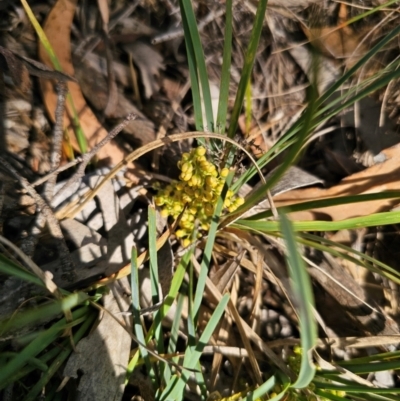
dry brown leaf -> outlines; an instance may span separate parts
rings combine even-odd
[[[344,3],[340,4],[338,19],[336,27],[327,26],[317,27],[310,27],[302,26],[304,32],[314,47],[316,47],[323,55],[336,59],[346,59],[347,68],[355,63],[365,52],[365,46],[359,45],[367,32],[365,29],[363,31],[357,32],[350,26],[347,23],[348,18],[347,11],[348,6]]]
[[[344,179],[337,185],[327,189],[319,188],[296,189],[277,196],[273,199],[276,206],[280,206],[307,201],[312,201],[335,197],[371,193],[378,193],[390,190],[400,190],[400,144],[399,144],[380,152],[386,156],[386,160],[362,171],[349,176]],[[390,209],[395,204],[399,202],[395,199],[371,201],[323,208],[308,211],[293,213],[290,215],[297,220],[311,220],[316,219],[339,220],[368,215]]]
[[[71,62],[71,49],[70,36],[71,26],[77,4],[77,0],[58,0],[54,7],[50,12],[46,20],[43,28],[55,52],[64,72],[72,76],[74,75],[74,68]],[[107,132],[102,126],[86,103],[81,91],[79,85],[73,82],[68,82],[68,88],[79,117],[80,124],[85,134],[89,147],[92,148],[106,136]],[[55,111],[57,99],[53,86],[53,82],[42,79],[40,81],[44,101],[47,111],[54,122]],[[104,160],[113,165],[122,160],[125,154],[112,140],[111,142],[98,151],[98,159]],[[64,122],[64,126],[68,128],[72,144],[78,150],[78,145],[72,127],[72,121],[73,111],[69,102],[66,102],[66,112]],[[53,66],[49,57],[41,43],[39,49],[39,56],[42,62],[49,66]]]

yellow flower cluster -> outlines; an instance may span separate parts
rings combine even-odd
[[[164,217],[172,216],[175,219],[183,212],[179,225],[180,228],[175,233],[178,238],[182,239],[183,246],[188,246],[191,242],[191,236],[198,221],[201,229],[205,230],[209,229],[215,206],[221,193],[227,176],[229,172],[228,168],[223,168],[219,173],[215,165],[207,160],[206,155],[206,149],[201,146],[193,149],[190,153],[183,153],[181,160],[178,162],[178,166],[181,171],[178,181],[174,181],[163,189],[159,191],[155,199],[155,205],[162,207],[161,214]],[[228,190],[224,203],[224,207],[231,213],[244,203],[244,198],[234,196],[233,192]]]

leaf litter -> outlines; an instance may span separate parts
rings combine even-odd
[[[54,194],[40,194],[53,210],[45,216],[49,221],[62,206],[82,199],[90,188],[95,188],[107,171],[135,149],[165,135],[193,130],[194,124],[190,97],[187,93],[188,74],[178,4],[174,1],[137,1],[128,7],[122,1],[89,3],[59,0],[54,4],[32,1],[30,5],[39,20],[59,59],[63,71],[56,71],[19,5],[10,6],[2,10],[8,22],[6,44],[0,48],[3,75],[1,112],[4,118],[1,156],[12,169],[0,170],[2,183],[0,219],[1,234],[24,249],[33,249],[32,258],[44,270],[51,271],[55,282],[62,288],[84,288],[115,273],[130,262],[130,250],[133,245],[144,251],[147,247],[147,210],[154,181],[160,179],[167,181],[177,176],[176,161],[191,144],[177,143],[127,166],[128,171],[108,182],[75,218],[61,220],[56,235],[46,228],[42,201],[37,197],[34,202],[14,184],[8,173],[16,169],[18,176],[32,182],[51,170],[53,179],[58,176]],[[363,12],[357,5],[330,1],[308,7],[299,2],[271,2],[252,77],[251,130],[244,123],[240,124],[241,134],[257,156],[271,148],[305,107],[307,84],[312,81],[312,48],[320,53],[319,90],[326,88],[357,61],[398,19],[394,9],[382,10],[385,25],[377,23],[373,16],[347,24]],[[398,177],[398,83],[392,81],[387,88],[328,122],[329,133],[316,133],[297,169],[275,193],[274,206],[303,201],[400,189]],[[224,279],[226,289],[231,287],[241,321],[226,317],[214,344],[244,351],[240,336],[240,329],[260,344],[260,351],[272,357],[267,341],[298,337],[296,319],[287,300],[291,291],[285,276],[279,243],[266,236],[253,237],[227,230],[216,248],[202,312],[205,319],[223,290],[217,284]],[[328,337],[364,337],[370,335],[398,335],[397,285],[392,282],[390,291],[381,277],[360,278],[352,268],[323,252],[307,256],[322,269],[309,268],[313,278],[318,283],[317,304]],[[72,383],[85,399],[100,399],[98,395],[88,395],[93,388],[107,398],[122,399],[122,395],[149,390],[145,378],[123,388],[121,365],[125,366],[132,345],[129,338],[121,342],[121,326],[107,323],[104,317],[86,342],[105,339],[94,363],[84,364],[100,343],[84,346],[83,339],[64,369],[64,376],[74,377],[83,371],[83,381]],[[59,167],[51,164],[50,127],[56,125],[57,81],[66,81],[72,103],[67,102],[60,127],[64,138],[60,164],[65,164],[72,148],[79,153],[74,116],[76,112],[90,150],[108,135],[109,131],[132,113],[137,117],[122,129],[122,133],[97,151],[98,163],[77,180],[73,191],[60,198],[56,194],[72,173],[57,173]],[[194,3],[211,82],[217,89],[222,56],[224,5],[217,2]],[[225,395],[240,388],[237,378],[241,370],[250,384],[257,376],[256,355],[250,356],[251,366],[243,365],[241,360],[221,353],[203,362],[210,373],[210,390]],[[247,1],[234,4],[234,56],[231,72],[230,101],[232,105],[254,16],[254,5]],[[327,220],[339,220],[397,208],[396,202],[380,200],[294,213],[294,219],[307,220],[323,215]],[[356,237],[372,255],[391,245],[385,256],[396,269],[396,226],[390,229],[350,233],[350,246],[357,246]],[[0,316],[15,310],[35,293],[20,280],[1,276],[2,309]],[[371,74],[383,60],[389,63],[397,54],[399,49],[385,48],[381,60],[372,59],[355,79],[359,80]],[[171,279],[171,254],[178,244],[168,241],[158,264],[168,283]],[[117,316],[128,313],[128,307],[119,301],[114,285],[113,291],[106,298],[104,306]],[[376,317],[360,300],[369,301],[369,286],[384,286],[374,294],[379,312]],[[74,276],[68,278],[60,268],[60,262],[73,265]],[[113,375],[96,369],[105,357]],[[324,272],[344,284],[353,296],[332,282]],[[149,285],[143,292],[143,304],[150,307]],[[354,352],[344,348],[336,354],[342,358]],[[366,316],[354,323],[355,309]],[[280,162],[279,157],[263,173],[267,174]],[[12,250],[3,248],[1,252],[14,258]],[[128,300],[130,293],[126,287],[121,296]],[[381,3],[363,1],[365,8]],[[144,277],[149,276],[146,266],[141,269]],[[372,155],[369,163],[365,162],[367,151]],[[111,381],[102,383],[102,373]],[[15,299],[15,293],[20,291],[22,298]],[[247,355],[254,354],[246,345]],[[323,181],[327,187],[315,186]],[[32,248],[26,244],[34,239]],[[182,328],[182,338],[188,336]]]

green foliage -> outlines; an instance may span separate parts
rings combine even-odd
[[[184,400],[186,385],[195,382],[201,391],[200,399],[207,399],[207,383],[201,363],[204,347],[209,343],[229,305],[230,293],[219,297],[205,322],[201,322],[201,307],[209,279],[208,275],[218,233],[225,227],[219,216],[227,212],[237,216],[257,204],[296,160],[315,129],[345,108],[396,78],[400,77],[399,61],[394,62],[337,96],[337,91],[385,46],[397,37],[400,32],[399,26],[383,38],[324,94],[316,94],[316,83],[311,83],[308,94],[308,105],[305,111],[269,151],[257,161],[261,169],[285,151],[287,156],[271,178],[246,200],[233,195],[257,173],[253,165],[239,177],[234,178],[235,171],[226,167],[232,165],[233,151],[230,145],[221,150],[226,156],[220,165],[213,164],[207,156],[206,147],[214,149],[215,142],[208,145],[204,139],[198,140],[202,145],[183,155],[178,165],[181,172],[179,179],[159,191],[154,203],[162,209],[162,215],[179,221],[179,228],[175,233],[186,250],[177,262],[169,292],[163,301],[158,291],[159,273],[154,207],[149,207],[149,261],[152,298],[154,303],[164,302],[154,314],[150,327],[145,327],[141,315],[138,270],[136,248],[132,253],[131,282],[134,331],[140,343],[134,352],[127,368],[127,379],[134,374],[134,368],[145,363],[157,400]],[[330,400],[384,401],[398,399],[398,389],[376,389],[348,379],[347,372],[360,376],[367,373],[391,369],[400,369],[400,358],[398,352],[370,356],[337,363],[338,369],[324,370],[315,365],[313,357],[317,334],[312,286],[299,246],[304,245],[350,261],[399,283],[400,276],[397,271],[367,255],[310,233],[400,223],[400,212],[381,213],[342,221],[289,222],[286,213],[314,208],[400,197],[400,192],[394,191],[304,202],[278,209],[279,220],[273,220],[270,211],[231,223],[230,228],[241,231],[243,236],[261,234],[283,239],[286,258],[302,345],[292,348],[280,369],[276,366],[261,374],[263,383],[245,389],[234,399],[303,401]],[[45,315],[54,319],[50,327],[26,337],[24,347],[17,353],[1,352],[0,389],[19,380],[37,369],[43,373],[39,382],[30,389],[27,399],[34,399],[54,375],[59,365],[72,351],[69,341],[61,337],[65,330],[77,327],[72,339],[77,342],[88,330],[96,316],[92,308],[84,303],[90,296],[83,291],[41,306],[36,312],[20,313],[3,323],[0,328],[10,330],[41,321]],[[226,0],[226,20],[219,106],[215,123],[213,114],[207,70],[191,0],[178,0],[182,17],[191,83],[196,129],[223,133],[232,139],[236,133],[244,99],[247,93],[246,115],[250,116],[251,74],[267,8],[267,0],[259,0],[253,27],[231,116],[227,122],[230,69],[232,53],[232,0]],[[41,282],[30,272],[0,254],[0,272],[42,286]],[[198,229],[206,239],[200,263],[194,257]],[[176,307],[166,344],[163,323],[172,306]],[[187,326],[187,340],[183,351],[179,354],[178,340],[181,323]],[[60,311],[72,309],[73,320],[58,317]],[[395,2],[391,1],[363,14],[369,14]],[[314,77],[318,75],[318,62],[314,60]],[[153,359],[155,349],[164,359]],[[55,346],[55,341],[61,341],[62,347]],[[182,316],[187,303],[187,316]]]

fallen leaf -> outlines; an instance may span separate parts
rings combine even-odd
[[[48,16],[43,27],[48,38],[65,73],[74,76],[74,68],[71,62],[71,49],[70,36],[71,26],[77,4],[77,0],[58,0]],[[102,126],[86,103],[78,84],[74,82],[68,82],[68,88],[72,98],[82,128],[87,140],[89,147],[93,147],[104,138],[107,136],[107,132]],[[41,79],[40,83],[44,101],[47,111],[52,120],[54,120],[57,98],[52,81]],[[108,163],[113,165],[122,160],[125,154],[112,140],[111,142],[99,150],[97,155],[100,160],[107,160]],[[78,145],[72,127],[72,123],[73,109],[67,100],[64,122],[64,126],[68,129],[72,144],[78,150]],[[39,44],[39,56],[42,62],[49,66],[52,66],[51,60],[42,44]]]
[[[305,189],[296,189],[277,196],[274,199],[275,206],[282,206],[301,202],[318,200],[343,196],[371,193],[379,193],[385,191],[396,190],[400,190],[400,144],[399,144],[380,152],[386,159],[382,162],[349,176],[342,180],[339,184],[327,189],[313,187]],[[291,218],[298,220],[313,220],[317,216],[325,216],[325,219],[338,220],[342,220],[355,217],[366,216],[389,209],[399,202],[398,199],[388,199],[384,200],[379,200],[322,208],[301,212],[292,213]]]
[[[335,27],[329,26],[322,26],[310,27],[302,26],[304,32],[311,43],[315,47],[326,56],[336,59],[345,59],[347,68],[352,66],[365,52],[366,48],[362,41],[370,29],[369,27],[359,31],[355,31],[352,26],[348,25],[347,5],[345,3],[341,3],[340,5],[337,24]],[[317,18],[318,22],[324,18]]]

